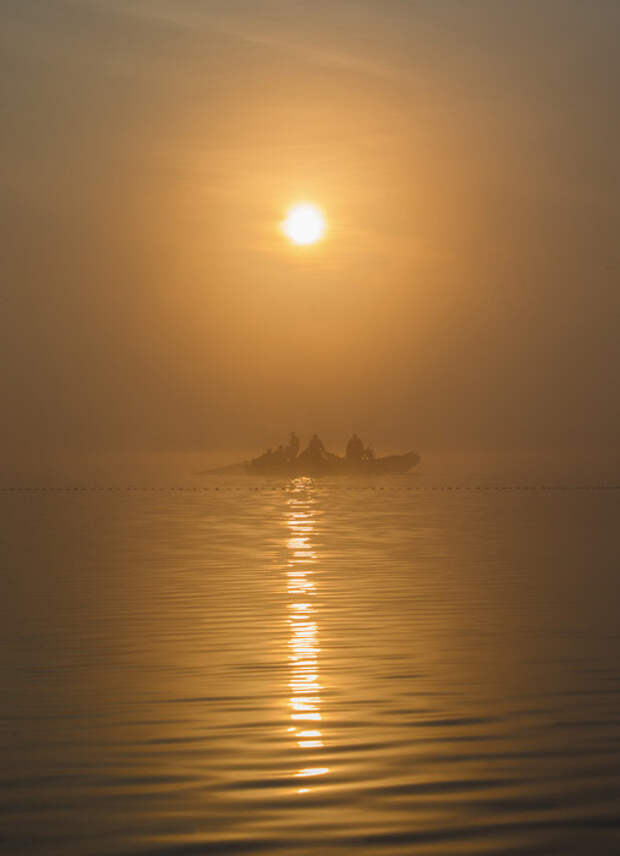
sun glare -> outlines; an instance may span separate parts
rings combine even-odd
[[[305,202],[296,204],[290,208],[282,225],[283,233],[296,245],[312,245],[322,238],[326,230],[326,222],[322,211],[314,204]]]

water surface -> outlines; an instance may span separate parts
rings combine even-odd
[[[0,631],[3,690],[0,705],[2,841],[9,854],[334,854],[601,854],[620,852],[620,586],[618,582],[620,492],[606,490],[416,490],[413,480],[341,483],[300,479],[291,483],[221,480],[200,491],[7,491],[0,496],[3,519]]]

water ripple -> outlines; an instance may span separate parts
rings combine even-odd
[[[575,856],[620,852],[620,663],[616,615],[620,614],[618,492],[606,491],[412,491],[405,482],[371,486],[304,480],[251,490],[223,480],[210,491],[151,492],[7,493],[0,498],[8,532],[1,545],[0,658],[4,684],[0,707],[2,841],[10,856],[106,856],[283,853],[293,856],[518,854]]]

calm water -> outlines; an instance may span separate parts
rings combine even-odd
[[[7,854],[370,854],[603,854],[620,852],[620,491],[478,490],[415,490],[407,480],[368,485],[300,480],[287,485],[228,481],[202,492],[7,492],[0,495],[4,534],[2,538],[0,749],[2,753],[0,835]]]

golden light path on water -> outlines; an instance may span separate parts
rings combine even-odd
[[[320,646],[319,641],[315,575],[317,556],[312,543],[316,513],[311,479],[301,478],[296,479],[288,503],[286,522],[290,534],[287,541],[288,557],[286,567],[288,601],[289,647],[289,700],[291,725],[288,730],[294,737],[299,747],[305,750],[320,750],[324,745],[323,741],[319,667]],[[308,766],[300,769],[295,775],[304,780],[328,774],[330,768],[322,766]],[[300,787],[297,792],[301,794],[310,792],[310,787]]]

